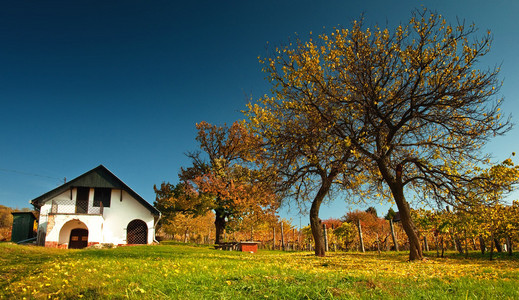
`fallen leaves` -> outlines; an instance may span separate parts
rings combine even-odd
[[[186,297],[200,295],[219,297],[231,293],[245,297],[280,297],[279,289],[289,290],[290,294],[283,294],[286,298],[308,295],[330,297],[346,297],[355,298],[362,293],[388,294],[397,296],[411,284],[417,289],[426,290],[440,284],[446,289],[454,282],[474,282],[481,286],[498,286],[506,282],[519,283],[519,261],[505,259],[490,261],[482,259],[440,258],[432,257],[420,262],[408,262],[406,253],[387,252],[381,255],[374,253],[329,253],[323,258],[316,257],[307,252],[290,253],[261,251],[254,255],[238,252],[216,251],[198,247],[172,246],[148,246],[129,249],[89,250],[51,254],[42,262],[31,265],[28,261],[38,253],[25,253],[27,262],[23,262],[25,269],[19,267],[14,273],[6,273],[4,267],[0,267],[8,284],[0,289],[0,298],[78,298],[83,296],[87,298],[108,295],[118,298],[146,298],[150,299],[165,298],[177,293]]]

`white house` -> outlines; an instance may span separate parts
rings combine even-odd
[[[40,213],[38,229],[37,243],[47,247],[70,248],[82,248],[97,244],[112,244],[116,245],[137,244],[148,244],[153,243],[155,236],[155,227],[161,215],[159,211],[129,187],[105,167],[101,165],[82,175],[32,200],[32,204]]]

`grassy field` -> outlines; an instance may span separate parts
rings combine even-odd
[[[0,298],[75,299],[123,298],[138,299],[196,299],[200,298],[233,299],[350,299],[367,298],[474,299],[519,299],[519,261],[518,257],[499,256],[493,262],[474,253],[468,260],[452,254],[449,258],[437,258],[433,256],[422,262],[408,263],[406,253],[331,253],[328,257],[318,258],[309,253],[292,253],[273,251],[265,251],[254,254],[213,250],[209,248],[178,245],[144,246],[109,249],[62,250],[0,243]]]

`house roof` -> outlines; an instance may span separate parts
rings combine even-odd
[[[46,201],[74,187],[106,188],[121,189],[128,193],[145,207],[153,214],[159,216],[160,212],[143,198],[134,191],[115,175],[104,166],[100,164],[99,166],[81,175],[58,187],[30,201],[32,205],[38,208],[42,206]]]

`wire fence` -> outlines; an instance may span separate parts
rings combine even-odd
[[[60,202],[52,201],[52,204],[50,214],[78,214],[99,215],[103,215],[103,205],[101,202],[99,207],[95,206],[91,206],[88,202],[84,202],[72,200],[66,201],[61,200]]]

